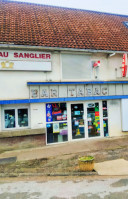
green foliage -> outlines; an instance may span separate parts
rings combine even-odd
[[[83,156],[79,158],[79,161],[85,162],[86,161],[93,161],[94,159],[94,157],[92,156]]]

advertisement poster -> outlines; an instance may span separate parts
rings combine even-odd
[[[95,126],[97,130],[97,133],[100,133],[100,121],[99,110],[99,106],[96,107],[95,105]]]
[[[46,105],[46,122],[50,122],[59,121],[66,120],[67,118],[67,116],[66,103],[49,103],[47,104]]]
[[[53,133],[59,133],[60,131],[59,127],[59,123],[53,123]]]
[[[47,122],[51,122],[52,120],[52,104],[46,104],[46,120]]]
[[[60,123],[60,135],[67,135],[68,134],[67,123]]]

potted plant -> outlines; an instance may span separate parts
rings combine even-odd
[[[94,157],[90,156],[83,156],[78,159],[79,167],[80,171],[92,171],[94,168]]]

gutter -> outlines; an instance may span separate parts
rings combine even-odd
[[[22,45],[6,44],[0,44],[0,49],[20,49],[31,50],[29,49],[33,50],[37,50],[42,51],[42,50],[51,51],[63,51],[78,52],[93,53],[119,53],[123,54],[124,53],[128,53],[128,51],[122,51],[106,50],[100,50],[90,49],[86,49],[70,48],[55,47],[51,47],[37,46]]]

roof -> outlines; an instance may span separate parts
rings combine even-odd
[[[83,10],[66,8],[53,6],[49,6],[30,3],[16,2],[4,0],[0,0],[0,44],[4,44],[25,45],[32,46],[55,47],[63,48],[86,49],[102,50],[121,51],[128,51],[128,29],[123,22],[128,21],[128,16],[104,13],[92,11]]]

